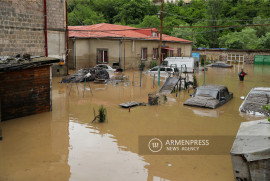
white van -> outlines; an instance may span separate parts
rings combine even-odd
[[[170,67],[171,65],[174,66],[176,65],[179,70],[181,70],[181,66],[184,67],[186,66],[187,70],[187,72],[193,73],[194,72],[198,72],[199,70],[199,62],[197,57],[168,57],[162,61],[162,65]]]

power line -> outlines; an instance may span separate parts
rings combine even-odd
[[[164,12],[164,13],[175,16],[180,17],[187,19],[191,19],[201,21],[215,21],[213,22],[218,21],[228,21],[239,22],[243,22],[252,21],[254,20],[233,20],[229,19],[215,20],[201,19],[188,17],[174,14],[166,12]],[[269,21],[270,19],[260,19],[260,21],[264,22],[265,21]]]
[[[75,17],[79,22],[80,23],[82,24],[80,25],[84,25],[82,22],[77,16],[68,3],[67,4],[68,6],[71,11],[71,13],[72,11]],[[78,11],[79,11],[76,7],[75,5],[75,9]]]
[[[270,24],[249,24],[247,25],[227,25],[211,26],[163,26],[163,28],[230,28],[247,27],[251,27],[266,26],[270,26]],[[116,31],[114,32],[120,31],[137,30],[152,29],[156,29],[161,27],[150,27],[148,28],[134,28],[124,29],[118,30],[120,29],[110,30],[80,30],[70,29],[67,31],[79,31],[96,32],[107,32]]]

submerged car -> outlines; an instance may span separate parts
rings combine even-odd
[[[213,63],[206,66],[209,67],[215,67],[226,68],[230,68],[234,66],[232,65],[230,65],[223,62],[215,62],[217,63]]]
[[[251,90],[248,94],[239,108],[239,111],[242,112],[255,115],[270,115],[270,111],[265,110],[264,107],[267,104],[269,104],[270,96],[270,87],[256,87],[252,89]]]
[[[208,108],[214,109],[224,104],[233,98],[233,93],[229,92],[226,86],[220,85],[216,85],[211,84],[202,86],[196,88],[194,92],[191,96],[193,97],[189,99],[183,104],[189,106],[194,106]]]

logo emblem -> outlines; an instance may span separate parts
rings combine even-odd
[[[148,146],[150,150],[150,151],[155,152],[159,152],[162,148],[163,145],[160,139],[156,138],[154,138],[150,140],[148,144]]]

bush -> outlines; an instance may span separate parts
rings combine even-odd
[[[193,74],[193,86],[194,88],[198,87],[198,83],[197,78],[195,74]]]
[[[142,70],[145,68],[145,62],[141,62],[139,65],[139,69]]]
[[[268,111],[270,110],[270,105],[268,104],[264,106],[264,109]],[[268,121],[270,122],[270,117],[268,117]]]
[[[150,69],[156,66],[157,66],[157,65],[156,61],[151,61],[150,65]]]
[[[103,107],[103,105],[101,105],[98,111],[99,111],[99,122],[105,122],[106,118],[106,108]]]
[[[201,62],[201,66],[203,66],[205,61],[204,58],[205,57],[202,57]]]

